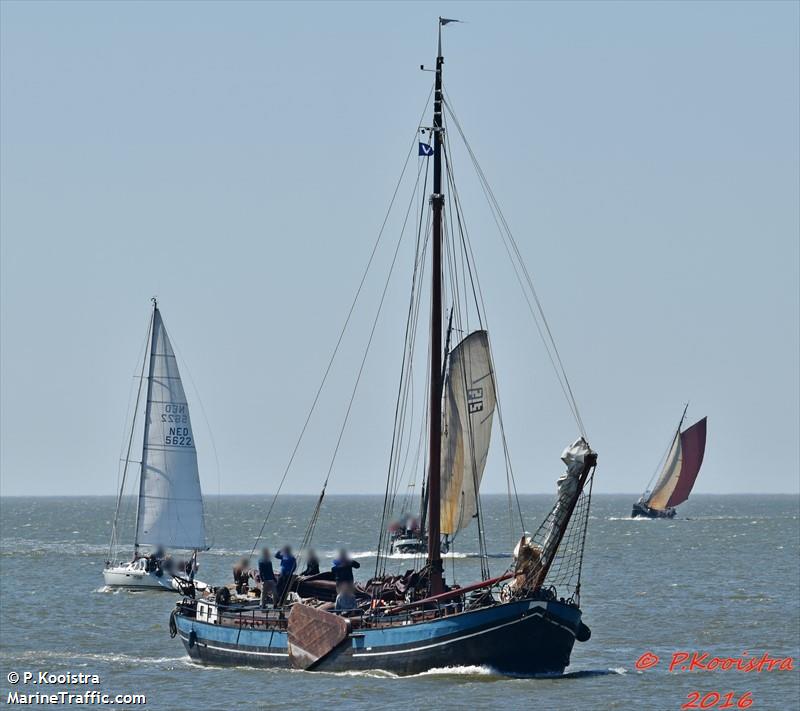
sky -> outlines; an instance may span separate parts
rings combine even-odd
[[[437,15],[460,18],[444,32],[445,87],[532,272],[599,462],[595,492],[642,492],[689,401],[689,422],[708,415],[708,446],[696,493],[798,492],[800,195],[800,4],[793,2],[603,3],[95,3],[0,3],[1,470],[0,492],[5,495],[107,495],[115,492],[135,373],[140,364],[152,297],[157,296],[186,381],[205,492],[257,494],[275,491],[313,398],[384,217],[434,76],[418,69],[434,61]],[[578,434],[525,305],[464,150],[453,155],[484,291],[508,443],[520,492],[554,492],[561,450]],[[405,236],[330,482],[330,493],[378,493],[384,491],[413,255],[413,234]],[[288,492],[317,493],[324,479],[400,228],[400,208],[392,213],[339,356],[285,485]],[[484,479],[484,492],[505,492],[505,472],[495,446]]]

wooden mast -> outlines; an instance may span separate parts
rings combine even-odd
[[[442,211],[444,201],[441,182],[442,120],[442,69],[443,61],[441,45],[442,18],[439,18],[438,37],[438,50],[435,73],[433,132],[434,161],[432,205],[433,219],[431,322],[429,416],[428,525],[428,563],[430,571],[430,595],[436,595],[443,592],[443,568],[440,549],[440,535],[441,419],[442,325]]]

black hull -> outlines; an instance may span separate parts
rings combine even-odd
[[[638,503],[634,503],[631,516],[634,518],[640,517],[654,519],[671,519],[675,517],[677,511],[673,508],[669,508],[665,510],[660,510],[652,509],[644,504]]]
[[[367,647],[357,629],[342,644],[312,667],[312,671],[333,672],[383,670],[399,675],[413,675],[433,669],[461,666],[485,666],[508,676],[558,675],[569,665],[571,652],[576,638],[588,639],[588,629],[580,622],[580,610],[560,603],[550,602],[546,605],[534,605],[504,614],[499,610],[506,605],[497,605],[498,615],[487,616],[476,626],[470,619],[472,613],[457,615],[463,623],[448,634],[432,638],[421,638],[413,642]],[[291,668],[288,651],[277,647],[245,647],[236,640],[236,630],[232,629],[230,641],[219,638],[208,640],[204,628],[216,626],[193,622],[190,632],[184,620],[178,631],[190,657],[197,663],[222,666],[252,666],[266,668]]]

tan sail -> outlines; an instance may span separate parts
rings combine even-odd
[[[493,416],[496,404],[495,385],[487,332],[482,330],[471,333],[454,348],[449,357],[450,366],[444,400],[442,444],[441,491],[441,532],[450,536],[467,526],[477,512],[477,497],[489,450]]]
[[[658,510],[665,510],[672,494],[679,482],[683,463],[683,453],[680,432],[676,434],[661,473],[646,503],[650,508]]]

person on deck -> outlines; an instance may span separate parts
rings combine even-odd
[[[297,564],[296,558],[292,554],[291,547],[287,545],[274,556],[280,561],[280,575],[278,583],[277,599],[276,603],[282,601],[291,582],[292,576],[296,570]]]
[[[316,555],[314,549],[309,549],[307,556],[307,561],[306,566],[301,575],[304,576],[309,576],[318,575],[320,572],[319,560]]]
[[[247,557],[243,557],[233,568],[233,579],[237,595],[238,594],[246,594],[248,589],[248,582],[250,575],[249,566],[250,562]]]
[[[260,607],[266,610],[268,598],[277,606],[277,587],[275,575],[273,570],[271,554],[268,548],[265,547],[262,551],[262,555],[258,562],[259,576],[261,580],[261,588]]]
[[[355,588],[353,572],[353,568],[360,568],[358,561],[350,559],[346,550],[342,549],[339,553],[339,557],[333,562],[332,570],[336,583],[337,594],[345,591],[354,592]]]

